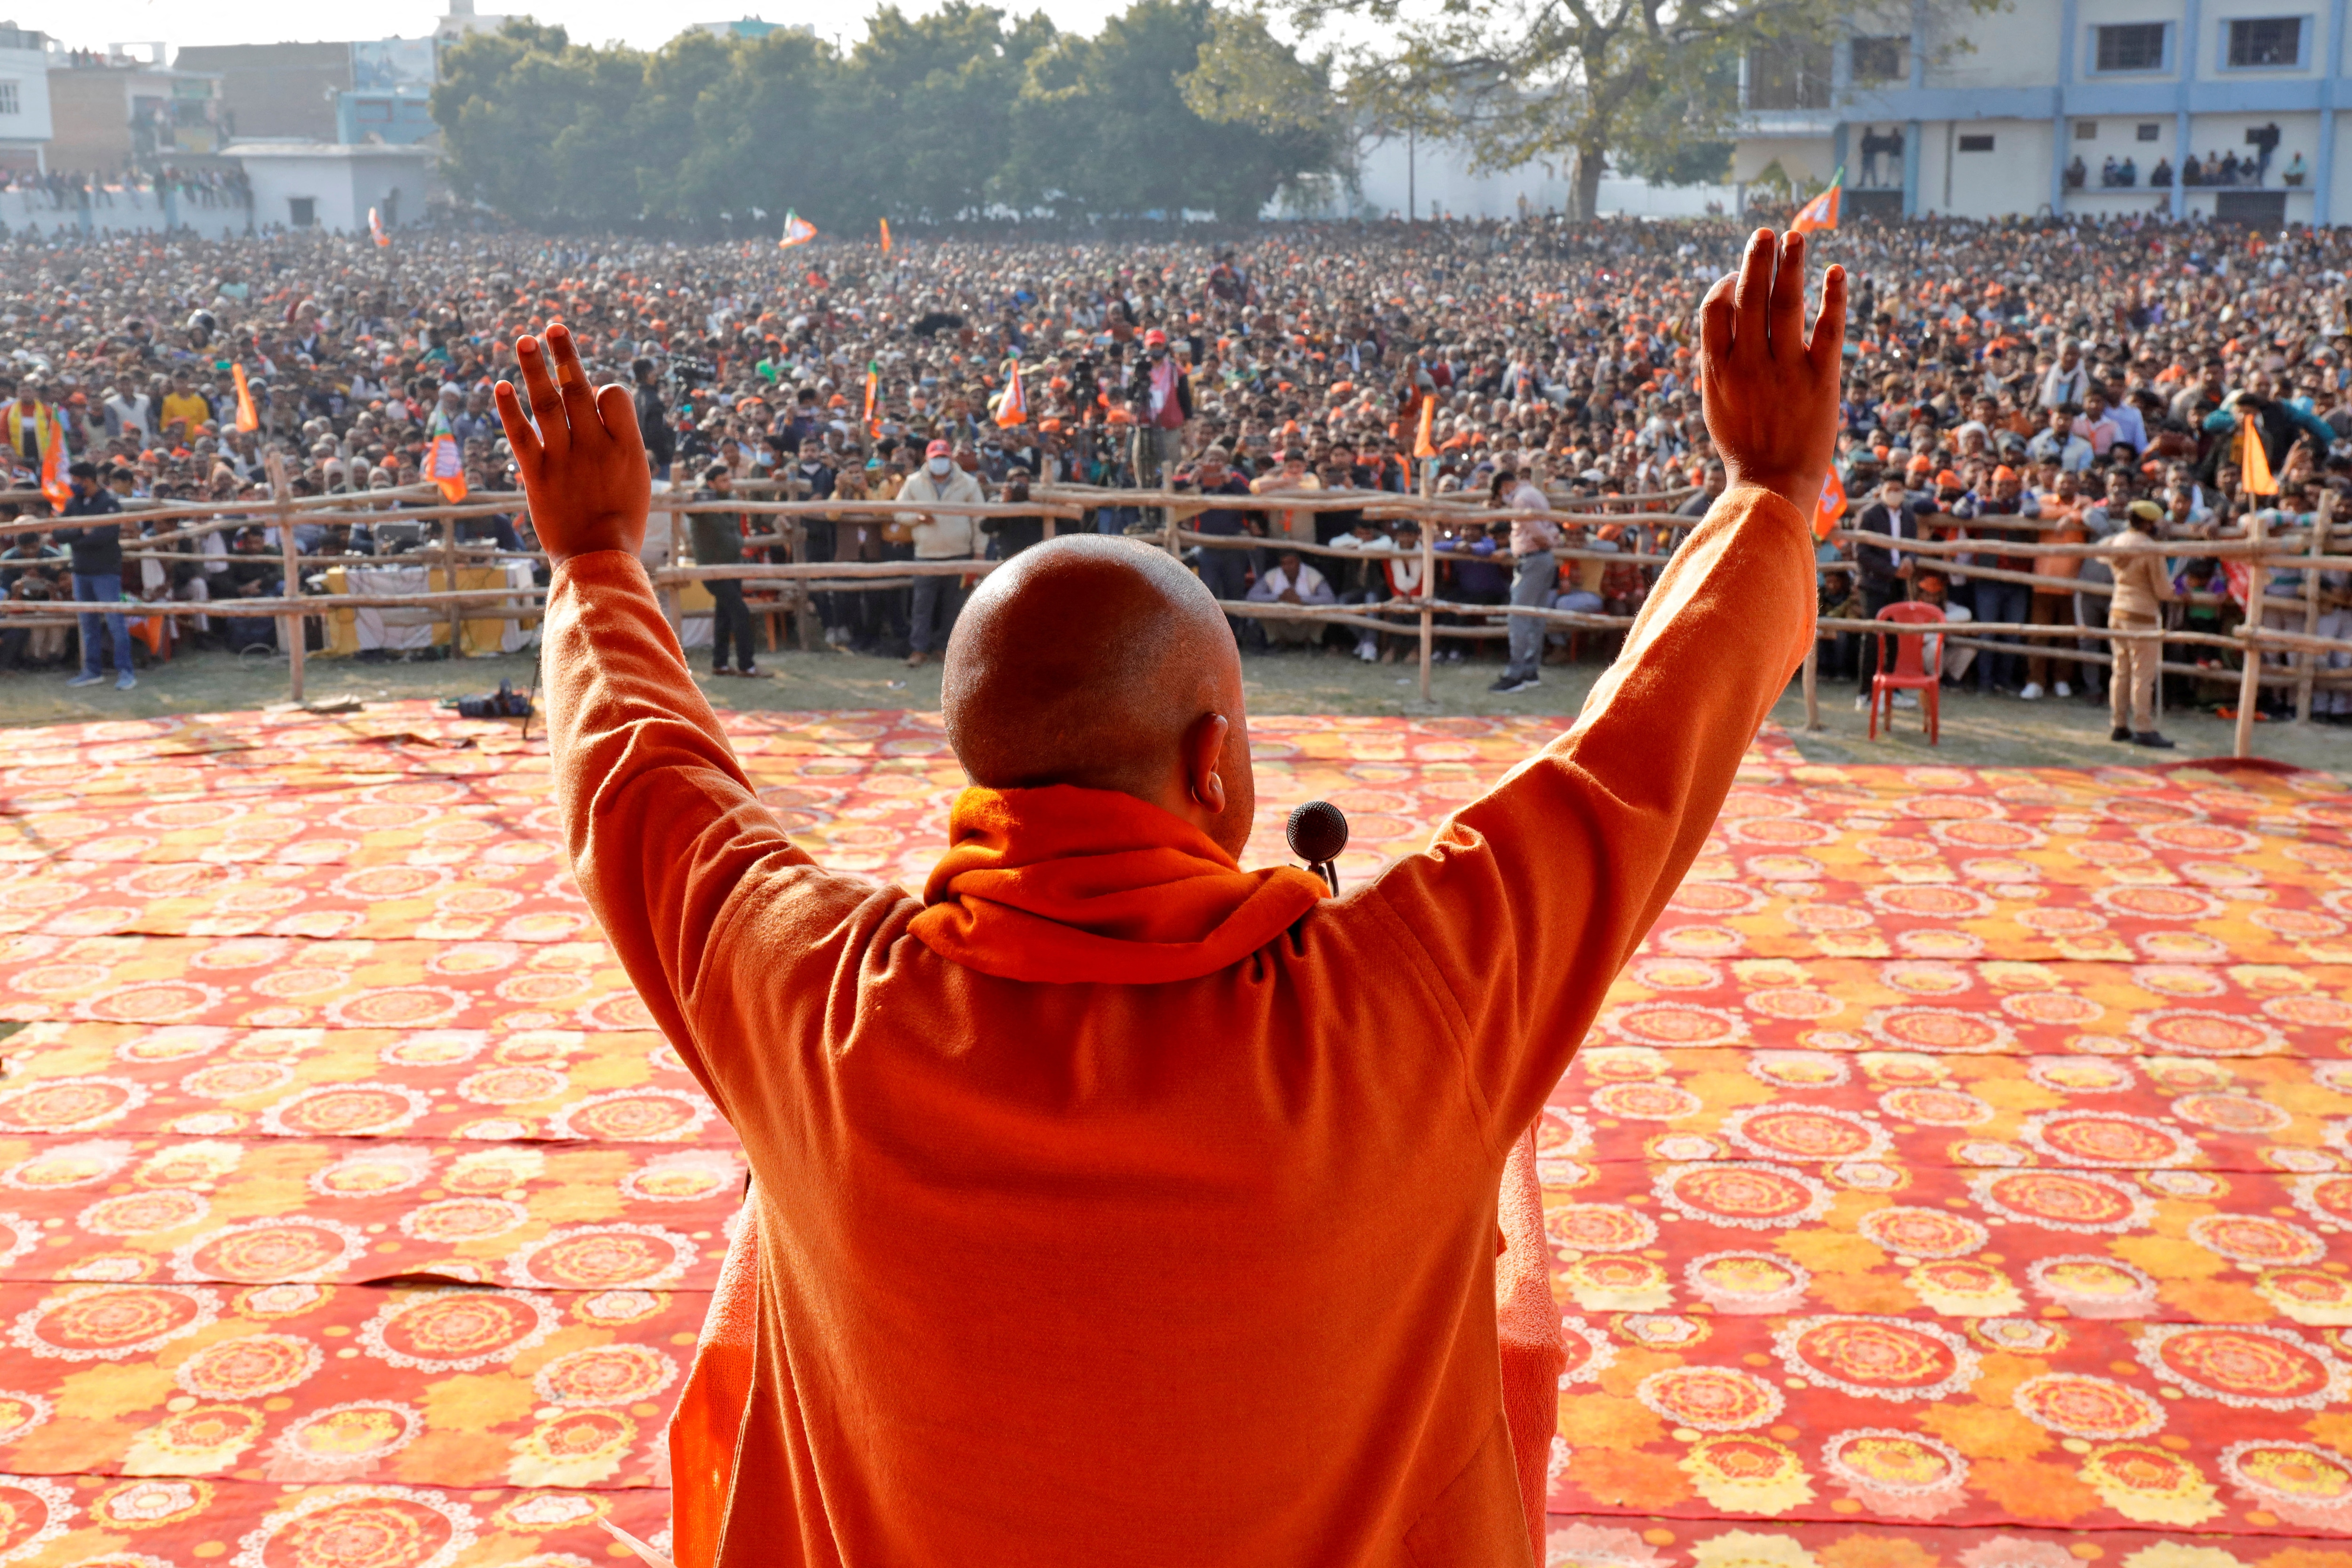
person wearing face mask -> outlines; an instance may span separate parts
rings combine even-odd
[[[924,574],[913,579],[908,667],[923,665],[934,652],[942,650],[964,596],[960,578],[946,574]],[[985,500],[979,479],[955,464],[949,442],[936,439],[928,444],[923,466],[907,479],[895,499],[901,501],[977,505]],[[909,526],[916,561],[938,561],[977,558],[983,537],[972,514],[900,511],[897,521]]]

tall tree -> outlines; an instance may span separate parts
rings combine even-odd
[[[495,33],[477,33],[443,54],[430,107],[444,133],[444,174],[457,195],[478,200],[519,222],[538,228],[634,226],[643,212],[634,172],[639,165],[629,121],[645,88],[645,58],[635,50],[590,48],[572,44],[563,29],[522,19]]]
[[[909,18],[896,5],[885,5],[869,17],[867,37],[851,52],[851,88],[868,123],[886,129],[889,157],[872,171],[883,211],[943,222],[979,215],[990,179],[1003,163],[1013,140],[1013,107],[1033,58],[1056,41],[1055,28],[1042,12],[1016,19],[989,5],[951,0],[929,16]]]

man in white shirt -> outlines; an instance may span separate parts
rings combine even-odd
[[[2082,360],[2079,345],[2072,339],[2061,342],[2058,362],[2044,374],[2036,403],[2044,409],[2069,404],[2081,404],[2088,389],[2088,369]]]
[[[1304,563],[1299,552],[1286,549],[1279,553],[1276,564],[1258,578],[1246,595],[1251,602],[1311,605],[1331,605],[1337,601],[1327,579],[1315,568]],[[1323,622],[1305,618],[1266,617],[1259,621],[1270,647],[1318,645],[1325,628]]]
[[[117,381],[114,391],[101,405],[109,439],[120,438],[129,434],[142,447],[147,446],[152,428],[153,401],[138,389],[134,380],[127,374]]]
[[[923,664],[934,651],[942,651],[963,600],[962,579],[949,574],[916,575],[912,587],[909,635],[910,650],[905,661],[909,668]],[[949,442],[936,439],[928,444],[924,466],[906,479],[895,500],[972,506],[985,501],[979,479],[955,464]],[[896,521],[910,526],[916,561],[977,559],[983,538],[971,513],[899,512]]]

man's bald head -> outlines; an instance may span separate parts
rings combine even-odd
[[[984,578],[957,622],[944,662],[943,704],[950,742],[973,784],[1003,789],[1061,784],[1122,791],[1196,820],[1214,839],[1237,853],[1254,814],[1238,654],[1231,633],[1208,588],[1166,552],[1120,537],[1072,534],[1030,548]],[[1224,797],[1213,805],[1203,799],[1204,769],[1221,779]]]

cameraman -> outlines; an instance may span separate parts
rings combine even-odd
[[[631,365],[635,384],[634,401],[640,436],[656,478],[667,479],[675,458],[675,444],[667,410],[656,380],[655,362],[649,357],[638,357]]]

